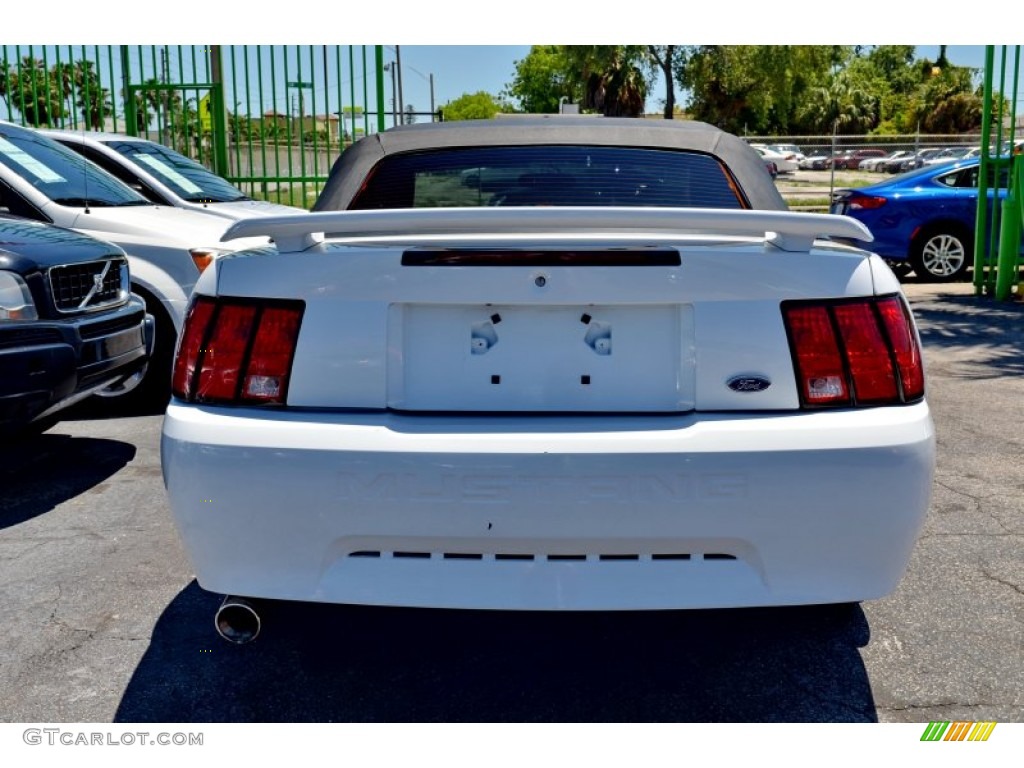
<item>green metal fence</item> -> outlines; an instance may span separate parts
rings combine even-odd
[[[200,161],[254,197],[310,207],[338,155],[356,139],[386,127],[382,46],[94,46],[0,45],[0,118],[30,126],[127,133],[152,139]]]
[[[998,61],[998,84],[996,84],[996,46],[986,46],[986,61],[983,91],[982,147],[988,150],[981,155],[980,164],[978,205],[975,232],[974,286],[977,293],[991,295],[1001,300],[1010,299],[1019,282],[1021,241],[1024,215],[1024,159],[1015,137],[1020,67],[1020,46],[1000,46]],[[1011,95],[1008,100],[1002,94]]]

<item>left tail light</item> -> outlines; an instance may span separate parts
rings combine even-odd
[[[190,306],[186,316],[173,371],[172,391],[175,396],[187,402],[223,404],[285,404],[298,334],[304,309],[304,302],[254,299],[197,297]]]

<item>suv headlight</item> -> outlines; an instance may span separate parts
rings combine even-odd
[[[0,321],[8,320],[15,321],[30,321],[38,319],[38,314],[30,291],[26,283],[18,274],[7,271],[0,271]]]
[[[230,249],[226,249],[210,247],[200,247],[188,249],[193,261],[201,274],[215,259],[232,252]]]
[[[126,260],[120,264],[120,286],[121,284],[120,299],[123,301],[127,301],[131,295],[131,291],[130,268]]]

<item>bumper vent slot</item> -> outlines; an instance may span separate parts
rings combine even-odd
[[[59,344],[64,342],[64,338],[59,330],[47,328],[21,328],[12,327],[4,329],[0,336],[0,349],[13,348],[24,346],[47,344]]]
[[[725,553],[593,553],[587,554],[507,553],[396,551],[392,552],[380,550],[359,550],[348,554],[348,558],[375,559],[400,559],[486,561],[511,562],[531,562],[536,561],[559,562],[632,562],[651,561],[656,562],[719,561],[735,561],[739,559],[736,555]]]
[[[103,337],[126,330],[138,327],[144,313],[141,309],[139,313],[134,313],[130,316],[83,325],[80,330],[81,335],[84,340],[90,340]]]

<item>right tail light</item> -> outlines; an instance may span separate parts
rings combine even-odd
[[[829,301],[788,301],[783,303],[782,310],[792,355],[802,406],[806,408],[837,406],[867,406],[916,402],[924,397],[924,375],[921,354],[909,309],[898,295]]]

